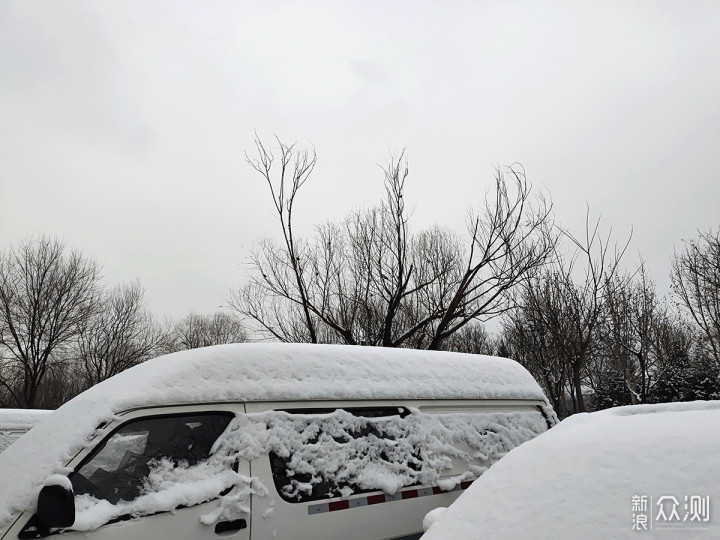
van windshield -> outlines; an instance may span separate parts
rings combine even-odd
[[[120,501],[131,501],[140,495],[153,465],[163,460],[170,460],[174,466],[191,466],[208,459],[213,444],[226,428],[233,417],[232,413],[216,412],[197,415],[163,416],[131,421],[121,426],[98,446],[69,477],[76,495],[87,494],[114,504]]]

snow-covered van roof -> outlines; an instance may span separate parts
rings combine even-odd
[[[446,352],[335,345],[285,344],[266,343],[223,345],[179,352],[156,358],[122,373],[98,386],[104,398],[113,402],[116,411],[124,408],[156,404],[219,401],[333,400],[358,399],[436,399],[526,398],[544,399],[544,395],[531,375],[516,362],[503,358]]]
[[[0,455],[0,526],[15,512],[31,507],[44,478],[59,471],[93,434],[97,426],[112,419],[117,412],[138,407],[209,402],[402,399],[527,399],[547,401],[537,382],[521,365],[509,359],[460,353],[336,345],[284,344],[265,343],[224,345],[178,352],[153,359],[119,374],[87,390],[58,409]]]

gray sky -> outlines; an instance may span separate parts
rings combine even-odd
[[[376,164],[385,162],[391,149],[407,147],[411,173],[407,190],[416,229],[438,222],[463,232],[466,208],[481,203],[496,164],[522,163],[531,181],[551,193],[559,222],[581,234],[587,205],[620,242],[634,229],[628,262],[635,263],[642,252],[652,276],[665,288],[673,249],[702,230],[720,225],[720,3],[716,1],[532,1],[345,2],[5,1],[0,2],[0,249],[31,234],[52,233],[98,259],[109,285],[138,278],[146,290],[149,307],[161,316],[214,311],[247,274],[246,253],[258,237],[278,234],[266,185],[245,165],[243,152],[253,148],[254,129],[267,141],[276,133],[285,141],[316,146],[320,162],[298,201],[298,226],[307,233],[318,221],[340,218],[359,204],[376,202],[382,194],[382,173]]]

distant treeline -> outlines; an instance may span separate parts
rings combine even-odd
[[[403,152],[391,157],[385,169],[385,197],[377,206],[357,209],[341,221],[318,224],[313,235],[298,238],[292,215],[297,197],[315,167],[316,153],[280,143],[273,151],[258,140],[256,157],[247,160],[269,188],[280,225],[280,241],[260,238],[252,253],[252,270],[245,284],[229,293],[230,310],[208,315],[190,314],[179,322],[159,321],[143,305],[143,289],[137,281],[110,289],[103,289],[95,260],[79,252],[69,251],[61,240],[45,237],[25,240],[0,255],[0,406],[54,408],[87,387],[160,353],[249,339],[439,349],[507,356],[518,360],[534,375],[561,416],[618,405],[720,398],[720,232],[707,231],[678,247],[669,272],[673,289],[668,296],[660,294],[642,264],[628,269],[623,260],[630,238],[619,243],[601,233],[600,220],[586,220],[585,230],[576,235],[556,223],[549,194],[535,192],[520,166],[498,168],[485,200],[468,214],[465,236],[437,225],[417,231],[411,229],[403,191],[410,172]],[[499,321],[497,333],[490,335],[483,324],[492,317]]]
[[[0,407],[55,408],[87,388],[132,366],[164,353],[222,343],[245,341],[246,334],[242,323],[235,314],[222,312],[206,315],[190,314],[179,321],[159,320],[143,304],[144,290],[137,281],[106,289],[101,282],[98,263],[79,251],[69,251],[61,240],[48,237],[26,239],[0,254]]]

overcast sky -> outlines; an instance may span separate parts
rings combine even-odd
[[[227,292],[247,276],[246,256],[255,239],[279,234],[267,188],[244,162],[244,151],[253,151],[253,134],[316,147],[319,163],[297,204],[298,225],[306,233],[319,221],[339,218],[358,205],[378,201],[382,193],[382,165],[392,149],[407,147],[410,169],[406,199],[412,204],[415,229],[436,223],[462,231],[466,208],[480,205],[497,164],[522,163],[531,182],[551,193],[558,221],[581,234],[586,206],[620,242],[634,229],[628,263],[637,262],[640,252],[661,288],[667,286],[671,255],[683,240],[720,223],[720,1],[684,1],[486,1],[323,2],[35,1],[0,1],[0,250],[32,234],[51,233],[99,260],[108,285],[139,278],[153,312],[178,318],[190,312],[209,313],[226,303]]]

